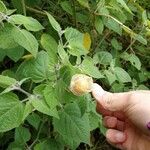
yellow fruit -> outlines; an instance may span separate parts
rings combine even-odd
[[[73,76],[71,80],[70,87],[71,92],[75,95],[79,96],[85,94],[89,92],[91,92],[92,87],[93,83],[93,79],[90,77],[86,75],[82,74],[77,74]]]

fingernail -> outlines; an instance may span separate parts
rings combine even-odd
[[[95,83],[93,83],[92,88],[92,92],[96,100],[99,100],[105,93],[105,92],[102,88],[102,87]]]
[[[118,133],[115,135],[115,139],[119,142],[124,142],[125,138],[126,138],[124,133],[120,133],[122,132]]]

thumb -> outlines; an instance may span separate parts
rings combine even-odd
[[[102,87],[95,83],[94,82],[92,89],[92,93],[94,97],[100,105],[101,104],[106,110],[115,111],[121,111],[119,110],[123,111],[128,107],[129,99],[128,101],[130,94],[129,96],[129,92],[121,93],[113,93],[107,92],[102,89]]]

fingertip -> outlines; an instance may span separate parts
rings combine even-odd
[[[105,116],[103,119],[103,125],[107,128],[115,128],[117,125],[117,118],[112,116]]]
[[[113,144],[117,144],[125,142],[126,138],[126,134],[123,132],[113,129],[108,129],[106,133],[106,137],[107,141],[113,143]]]
[[[100,101],[102,96],[106,93],[105,92],[101,86],[96,83],[93,83],[92,88],[92,94],[97,101]]]

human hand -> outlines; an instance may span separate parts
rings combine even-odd
[[[94,83],[92,91],[93,96],[94,96],[97,101],[97,111],[102,114],[103,118],[103,122],[104,126],[108,129],[106,133],[106,138],[108,142],[118,148],[126,150],[148,150],[150,146],[150,130],[149,126],[150,118],[150,92],[148,91],[136,91],[121,93],[115,93],[115,94],[104,91],[98,84]]]

